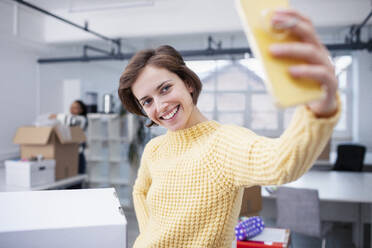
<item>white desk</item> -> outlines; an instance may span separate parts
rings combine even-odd
[[[372,223],[372,173],[364,172],[365,173],[352,172],[320,171],[313,170],[308,172],[296,181],[285,185],[289,187],[304,188],[317,189],[319,193],[320,202],[337,203],[341,208],[341,209],[334,209],[334,211],[342,211],[342,204],[350,203],[351,204],[357,205],[357,216],[353,216],[356,223],[355,228],[353,225],[353,239],[357,247],[362,247],[363,237],[363,222],[367,222]],[[267,199],[271,199],[275,198],[275,194],[271,195],[262,187],[262,196]],[[370,215],[367,221],[362,217]],[[370,208],[369,213],[365,213],[368,207]],[[330,213],[330,215],[335,215],[334,213]],[[372,236],[372,227],[371,229],[371,238]]]

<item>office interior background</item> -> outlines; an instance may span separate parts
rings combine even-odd
[[[202,112],[209,118],[220,122],[241,125],[267,137],[278,137],[288,125],[294,109],[278,109],[274,104],[263,83],[263,74],[258,62],[250,52],[248,43],[232,0],[190,0],[186,1],[174,0],[32,0],[24,1],[31,4],[104,36],[103,38],[73,26],[19,2],[23,1],[0,0],[0,62],[1,74],[0,95],[1,102],[0,109],[1,118],[0,127],[0,168],[4,169],[3,161],[20,157],[19,145],[12,143],[17,128],[33,124],[38,116],[54,113],[68,113],[71,102],[76,99],[90,102],[93,93],[99,114],[104,112],[104,95],[111,94],[113,98],[112,113],[118,115],[120,120],[120,135],[129,137],[118,141],[119,154],[114,162],[108,158],[105,164],[100,160],[110,152],[107,124],[103,119],[101,126],[95,126],[96,116],[90,119],[91,123],[86,134],[89,145],[87,151],[87,187],[115,187],[119,193],[122,203],[135,223],[131,198],[131,189],[137,169],[127,156],[131,140],[139,138],[127,132],[134,132],[135,128],[128,128],[128,123],[132,121],[137,128],[144,121],[123,114],[117,94],[119,78],[132,54],[141,49],[154,48],[163,44],[169,44],[184,54],[187,65],[197,73],[203,83],[203,89],[198,105]],[[337,145],[346,143],[361,144],[367,148],[364,163],[365,174],[372,170],[372,22],[372,18],[367,19],[372,9],[372,0],[290,0],[292,6],[311,18],[321,41],[328,46],[339,79],[342,104],[342,115],[332,137],[328,162],[317,167],[331,168],[337,157]],[[166,131],[156,126],[150,129],[144,128],[143,140],[147,140]],[[110,180],[115,161],[118,168],[114,171],[119,175],[114,181]],[[100,131],[104,140],[96,141],[92,135]],[[137,226],[133,232],[132,243],[136,234]],[[138,148],[139,157],[143,143]],[[336,245],[339,236],[335,236]]]

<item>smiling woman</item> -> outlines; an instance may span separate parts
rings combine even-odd
[[[177,113],[180,109],[189,114],[194,111],[201,118],[200,112],[195,108],[202,86],[200,80],[197,75],[186,66],[183,59],[177,51],[169,46],[162,46],[155,50],[150,49],[138,52],[131,60],[120,79],[119,96],[125,107],[131,112],[140,115],[150,117],[151,123],[147,126],[166,124],[163,126],[175,130],[187,127],[187,122],[194,122],[188,119],[182,124],[177,120],[178,126],[174,126],[176,122],[172,117],[172,123],[168,122],[161,122],[173,109],[177,107]],[[177,103],[175,100],[181,96],[182,102]],[[165,102],[171,102],[169,104],[158,106]]]
[[[201,113],[196,105],[201,89],[200,79],[185,64],[179,53],[171,46],[162,46],[158,48],[140,51],[131,59],[120,79],[119,96],[125,108],[130,112],[148,117],[152,123],[166,128],[168,132],[151,140],[146,146],[141,159],[141,163],[133,190],[133,200],[140,230],[140,234],[135,242],[134,247],[199,247],[222,248],[230,247],[234,236],[234,228],[239,214],[244,187],[282,184],[297,179],[309,169],[322,150],[331,135],[340,113],[339,102],[336,108],[332,105],[336,98],[335,91],[329,91],[326,102],[321,102],[312,110],[311,106],[299,106],[296,111],[288,128],[279,139],[271,139],[257,135],[248,129],[232,125],[222,125],[214,121],[210,121]],[[318,49],[317,53],[324,55],[324,50]]]
[[[132,87],[132,91],[135,97],[139,100],[139,104],[150,119],[158,125],[160,125],[172,131],[188,128],[196,124],[205,120],[199,111],[193,103],[192,94],[194,90],[191,85],[187,85],[175,74],[163,68],[159,68],[152,66],[146,66],[137,79],[135,84]]]

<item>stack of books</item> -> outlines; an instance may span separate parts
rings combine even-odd
[[[290,230],[288,229],[266,227],[263,231],[263,232],[251,239],[246,241],[239,241],[235,242],[237,243],[236,247],[239,248],[285,248],[289,247],[290,235]]]

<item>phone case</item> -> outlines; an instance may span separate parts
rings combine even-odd
[[[273,97],[277,106],[282,107],[286,107],[306,103],[321,98],[324,94],[322,87],[318,82],[308,79],[296,79],[291,76],[288,71],[289,66],[306,62],[293,59],[274,58],[269,52],[269,46],[274,43],[282,43],[298,41],[300,40],[286,31],[280,31],[272,29],[271,24],[271,16],[274,10],[278,8],[289,8],[288,0],[236,0],[236,5],[251,49],[254,55],[261,62],[265,76],[264,80],[267,88]]]

